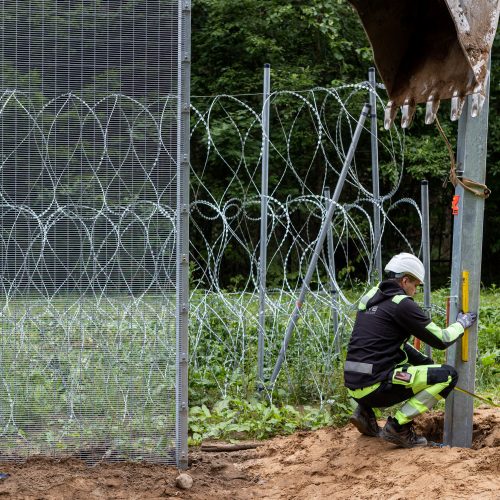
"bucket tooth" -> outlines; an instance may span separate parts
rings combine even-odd
[[[385,109],[384,116],[384,127],[387,131],[388,130],[392,127],[393,123],[394,123],[397,112],[397,107],[393,101],[389,101]]]
[[[456,91],[455,91],[452,97],[451,102],[451,108],[450,117],[451,121],[455,121],[458,120],[462,112],[465,101],[465,97],[458,95],[460,94]]]
[[[401,127],[404,129],[409,127],[413,118],[416,108],[415,104],[409,99],[406,99],[402,107],[402,112]]]
[[[472,94],[471,103],[471,115],[473,118],[478,116],[481,112],[484,105],[486,99],[485,96],[485,89],[488,89],[490,74],[488,70],[484,83],[485,86],[476,88],[474,93]]]
[[[480,114],[483,107],[485,101],[485,97],[482,93],[478,92],[475,93],[471,95],[471,117],[476,118]]]
[[[438,109],[440,104],[440,100],[433,95],[431,95],[427,101],[426,105],[425,122],[427,125],[431,124],[435,121]]]
[[[410,99],[413,105],[425,104],[431,93],[441,101],[453,99],[453,93],[457,92],[452,119],[456,120],[460,115],[462,98],[478,92],[487,95],[486,79],[491,50],[497,29],[500,10],[500,0],[347,0],[356,8],[372,46],[376,66],[387,91],[388,99],[398,106],[404,106],[405,99]],[[476,95],[474,113],[479,114],[483,98]],[[409,125],[410,120],[403,117],[403,122]],[[432,117],[429,104],[428,121]],[[408,118],[412,115],[407,107]]]

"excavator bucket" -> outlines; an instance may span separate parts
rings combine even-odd
[[[375,62],[390,99],[386,109],[384,124],[387,129],[392,125],[399,107],[402,111],[402,128],[410,125],[417,104],[426,103],[426,123],[433,123],[441,100],[451,99],[451,120],[459,119],[466,95],[474,94],[471,115],[476,116],[480,113],[485,96],[485,90],[489,76],[488,62],[498,23],[500,0],[349,0],[358,12],[373,49]]]

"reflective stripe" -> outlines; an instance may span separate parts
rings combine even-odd
[[[446,342],[450,342],[451,340],[451,336],[450,332],[446,329],[443,329],[442,333],[443,341]]]
[[[403,406],[400,411],[408,422],[417,416],[431,409],[438,401],[432,394],[425,390],[424,390],[419,393],[406,402]]]
[[[420,406],[417,409],[414,405],[409,402],[405,403],[407,404],[404,404],[400,411],[408,420],[408,421],[413,419],[417,416],[427,411],[427,409],[424,405],[420,405],[418,401],[416,406]]]
[[[356,372],[358,373],[369,374],[371,375],[373,370],[373,366],[372,364],[364,363],[360,362],[346,361],[344,367],[345,371]]]
[[[397,295],[392,298],[392,302],[398,304],[404,299],[410,297],[407,295]]]
[[[378,290],[378,286],[374,287],[361,298],[358,306],[358,310],[365,310],[368,302],[376,293]]]
[[[436,403],[437,405],[438,400],[435,396],[428,391],[427,390],[423,390],[415,395],[412,399],[414,399],[425,405],[427,409],[431,409]]]
[[[464,332],[463,328],[459,323],[455,323],[451,325],[446,329],[442,329],[433,322],[431,322],[426,326],[426,330],[443,342],[448,344],[453,342]]]
[[[408,356],[404,348],[405,344],[402,344],[400,347],[401,350],[404,355],[405,359],[397,364],[398,367],[403,365],[407,363],[408,361]]]
[[[348,392],[350,396],[356,399],[360,399],[365,396],[375,391],[381,384],[381,382],[376,383],[376,384],[362,388],[353,390],[348,388]]]
[[[465,331],[460,323],[454,323],[445,329],[446,335],[449,340],[445,340],[445,341],[450,342],[452,342],[458,338]]]
[[[428,386],[427,389],[420,391],[407,401],[395,415],[395,417],[400,424],[403,425],[411,421],[412,419],[430,409],[439,401],[444,398],[439,393],[451,383],[451,376],[449,376],[447,381]],[[427,369],[430,365],[425,367],[427,372]]]

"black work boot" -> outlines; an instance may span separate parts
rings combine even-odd
[[[359,431],[361,433],[368,436],[378,437],[381,430],[377,423],[375,415],[371,408],[365,407],[358,405],[353,414],[350,418],[350,421]]]
[[[420,446],[427,446],[427,439],[422,436],[418,436],[415,432],[412,421],[401,426],[394,417],[389,417],[381,433],[381,437],[385,440],[402,447],[409,448]]]

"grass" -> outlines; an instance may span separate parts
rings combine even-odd
[[[353,401],[348,397],[342,381],[342,364],[355,310],[344,307],[340,315],[345,329],[340,357],[334,353],[331,331],[331,309],[325,301],[313,297],[313,303],[304,309],[301,320],[305,325],[299,326],[287,352],[287,361],[273,393],[258,394],[256,390],[256,354],[257,330],[252,326],[257,310],[256,299],[250,296],[240,309],[246,313],[239,315],[239,323],[219,327],[216,322],[211,325],[215,330],[203,330],[205,346],[205,364],[199,362],[191,369],[190,398],[190,442],[195,445],[205,439],[216,438],[232,439],[239,438],[263,438],[282,433],[289,433],[299,429],[312,429],[326,425],[338,425],[344,423],[352,411]],[[500,295],[496,288],[481,291],[481,300],[476,371],[476,392],[497,401],[500,397]],[[230,355],[227,350],[211,348],[211,340],[216,336],[218,345],[227,344],[228,332],[239,339],[239,326],[243,317],[246,321],[246,352],[237,351]],[[433,292],[432,303],[436,306],[432,320],[444,327],[446,298],[449,292],[443,289]],[[279,312],[268,325],[283,332],[286,327],[287,315],[280,319]],[[281,343],[275,343],[268,348],[266,360],[275,360]],[[434,350],[433,357],[437,363],[445,363],[445,352]],[[346,294],[352,301],[358,292],[350,291]],[[224,306],[213,304],[219,315]],[[269,336],[279,340],[280,335],[275,331]],[[474,400],[476,406],[483,403]]]
[[[24,456],[35,453],[68,454],[84,449],[102,449],[116,458],[158,458],[170,461],[175,438],[175,319],[165,297],[122,297],[101,299],[68,297],[47,302],[26,298],[2,304],[0,322],[0,425],[2,435],[0,450],[4,456]],[[273,390],[257,391],[258,297],[254,294],[223,293],[217,294],[195,292],[191,299],[190,348],[190,442],[196,443],[209,438],[239,439],[243,437],[265,438],[275,434],[342,424],[353,409],[342,381],[342,364],[355,312],[350,303],[361,291],[352,289],[336,306],[343,351],[336,353],[331,296],[312,293],[302,309],[301,317],[290,342],[281,374]],[[476,391],[498,400],[500,365],[500,293],[495,288],[482,291],[476,369]],[[270,377],[294,303],[294,296],[276,292],[269,294],[266,322],[265,378]],[[444,324],[445,289],[433,293],[433,303],[439,306],[433,317],[438,324]],[[444,362],[444,353],[435,352],[436,361]]]
[[[49,301],[28,298],[12,300],[2,306],[0,322],[0,427],[2,434],[0,449],[4,456],[23,456],[39,453],[71,454],[78,450],[98,448],[111,453],[117,458],[155,457],[171,461],[170,452],[175,440],[175,322],[161,297],[138,299],[128,297],[111,297],[99,301],[93,298],[68,296]]]

